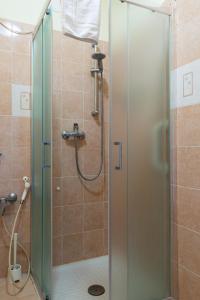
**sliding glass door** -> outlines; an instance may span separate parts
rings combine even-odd
[[[48,11],[43,20],[33,41],[33,77],[32,106],[32,206],[31,210],[32,212],[31,257],[31,268],[33,276],[41,291],[43,293],[44,299],[50,299],[51,295],[51,268],[52,264],[51,260],[51,235],[52,229],[51,206],[52,199],[51,192],[51,182],[52,178],[51,173],[52,154],[51,145],[51,114],[52,92],[52,21],[52,17],[50,11]]]
[[[111,7],[111,46],[112,68],[111,74],[112,78],[112,103],[111,160],[111,228],[110,234],[111,238],[111,300],[163,300],[170,296],[170,236],[169,232],[170,224],[170,214],[169,210],[170,200],[168,135],[169,115],[169,43],[170,21],[169,16],[153,12],[143,8],[113,0]]]

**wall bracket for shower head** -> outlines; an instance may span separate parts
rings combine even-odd
[[[103,71],[103,64],[102,60],[107,56],[105,54],[98,51],[96,53],[95,51],[92,55],[92,58],[97,61],[97,68],[92,68],[91,71],[92,74],[98,73],[102,73]]]
[[[79,131],[79,127],[78,123],[74,123],[73,130],[74,131],[63,131],[62,134],[62,138],[66,140],[73,139],[77,138],[78,139],[82,140],[85,139],[85,133],[83,131]]]

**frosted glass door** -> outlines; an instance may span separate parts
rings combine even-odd
[[[51,156],[51,114],[52,92],[52,84],[51,80],[52,76],[52,51],[52,20],[50,11],[48,11],[43,20],[33,42],[33,73],[32,114],[32,206],[31,210],[32,214],[31,239],[31,268],[33,276],[45,299],[51,299],[51,277],[52,259],[51,240],[52,224],[51,213],[52,209],[51,204],[52,199],[51,194],[51,182],[52,178],[51,173],[51,165],[52,161]]]
[[[111,158],[111,300],[118,300],[124,299],[131,300],[162,300],[170,296],[170,234],[169,230],[170,218],[169,208],[170,204],[169,167],[169,138],[169,86],[168,82],[169,72],[169,36],[170,20],[168,16],[159,14],[133,5],[112,1],[111,44],[112,70],[112,128],[111,141],[112,145]]]

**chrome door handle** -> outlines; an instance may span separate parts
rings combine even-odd
[[[114,142],[114,145],[118,146],[118,163],[115,167],[116,170],[121,170],[122,168],[122,143],[120,142],[116,142],[118,141]]]

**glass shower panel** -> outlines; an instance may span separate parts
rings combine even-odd
[[[169,142],[168,138],[169,108],[169,49],[170,17],[152,11],[119,1],[111,0],[111,94],[112,98],[111,109],[111,142],[110,165],[110,223],[110,287],[112,300],[162,300],[170,296],[170,215],[169,208],[170,204],[169,163]]]
[[[52,161],[51,148],[51,114],[52,92],[52,19],[51,12],[48,10],[33,41],[33,66],[32,117],[32,203],[32,224],[31,228],[32,232],[31,237],[31,262],[32,274],[40,289],[45,299],[50,299],[51,293],[51,270],[52,266],[51,235],[52,230],[51,205],[51,165]]]
[[[128,168],[127,177],[128,201],[127,205],[128,231],[128,300],[160,300],[170,296],[169,281],[169,268],[170,264],[169,257],[169,219],[169,181],[168,148],[169,96],[168,76],[169,56],[169,17],[140,8],[128,4],[127,19],[128,73],[128,112],[127,116],[128,136]]]
[[[43,148],[44,146],[43,158],[44,162],[43,163],[43,289],[46,295],[50,297],[51,293],[51,278],[52,256],[52,215],[51,217],[52,209],[52,19],[51,12],[52,11],[48,10],[43,20]]]
[[[42,125],[43,86],[43,79],[42,81],[43,73],[43,54],[42,56],[43,48],[43,26],[41,25],[33,42],[33,46],[32,55],[33,59],[32,64],[32,78],[33,84],[32,89],[32,204],[31,211],[32,215],[31,238],[31,268],[33,276],[38,285],[42,288],[42,269],[43,237],[43,229],[42,221],[43,223],[42,210],[42,194],[43,178],[42,174],[43,154],[43,149],[42,140],[43,136]]]

